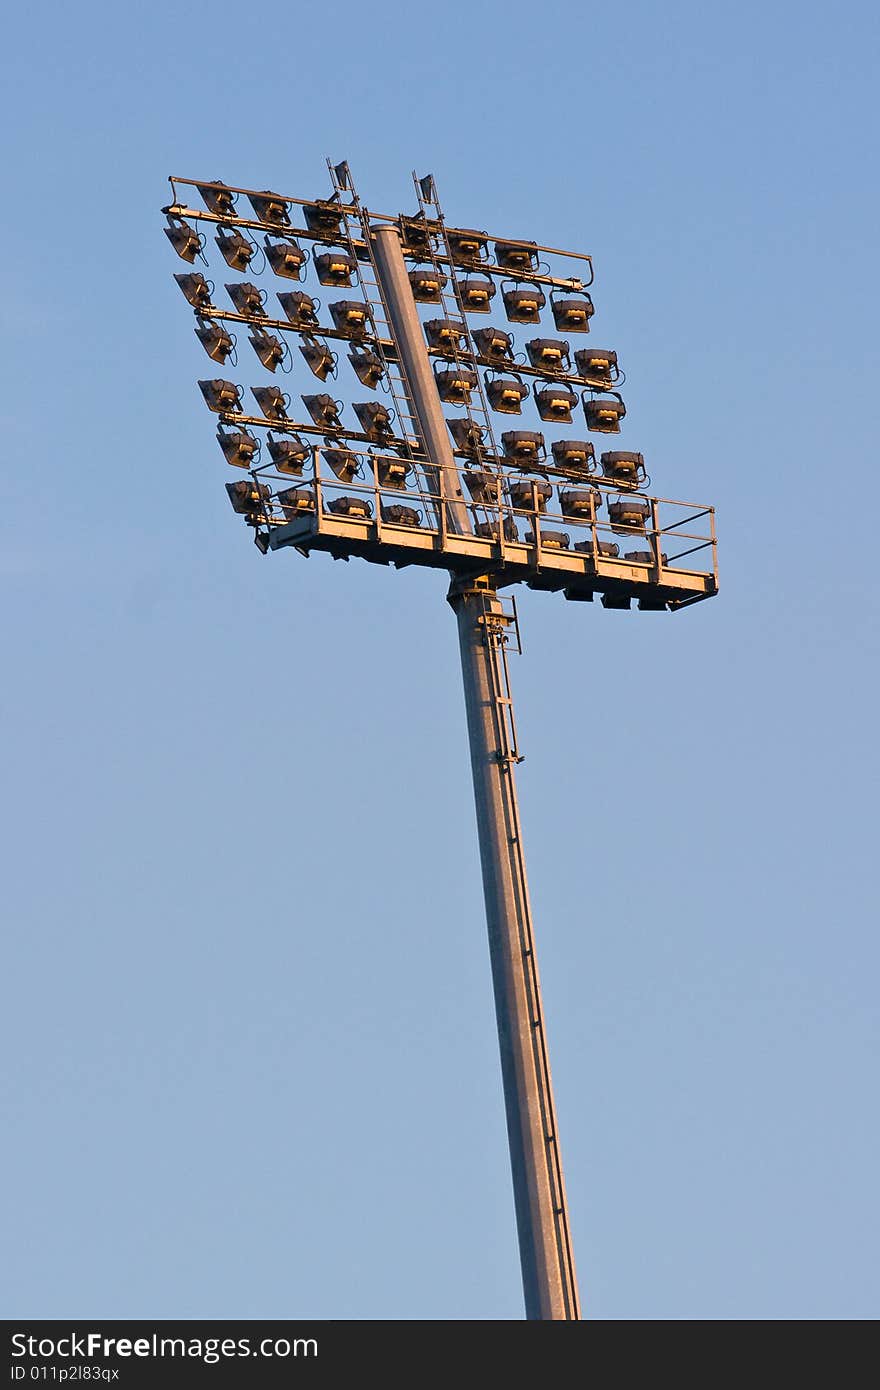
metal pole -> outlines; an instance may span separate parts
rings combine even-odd
[[[491,962],[526,1313],[530,1320],[577,1320],[580,1316],[576,1278],[550,1072],[514,775],[517,754],[505,654],[505,616],[490,578],[453,582],[448,599],[457,614]]]

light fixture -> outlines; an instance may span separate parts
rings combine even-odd
[[[228,357],[233,353],[235,346],[235,339],[220,322],[206,321],[200,318],[194,331],[207,354],[211,359],[225,364]]]
[[[572,423],[572,410],[577,404],[578,398],[576,393],[566,386],[562,385],[551,385],[534,392],[534,399],[541,419],[563,423]]]
[[[343,496],[334,498],[326,502],[326,510],[332,514],[349,516],[355,518],[372,518],[372,507],[367,498]]]
[[[235,210],[235,197],[225,184],[216,180],[214,184],[199,184],[195,185],[209,211],[222,217],[233,215]]]
[[[647,478],[643,454],[631,452],[610,451],[601,454],[600,459],[604,475],[617,483],[635,485]]]
[[[378,443],[384,443],[393,438],[393,430],[389,411],[382,403],[373,401],[358,403],[353,403],[353,408],[363,431],[371,441]]]
[[[559,467],[586,473],[592,473],[595,462],[595,451],[592,442],[570,439],[554,440],[551,445],[551,450],[554,461]]]
[[[618,396],[611,397],[589,398],[584,395],[583,406],[588,429],[598,432],[611,433],[618,433],[620,428],[619,421],[626,415],[626,409],[622,400]]]
[[[469,418],[446,419],[457,449],[468,454],[475,454],[482,449],[484,442],[484,429]]]
[[[265,520],[266,504],[270,496],[270,487],[251,480],[239,480],[224,484],[234,511],[249,518],[258,518]]]
[[[351,450],[341,447],[333,447],[322,450],[325,461],[339,480],[347,483],[352,481],[355,476],[361,476],[361,463],[359,457]]]
[[[300,352],[312,373],[322,381],[326,380],[328,376],[336,374],[336,356],[323,341],[319,341],[308,336],[300,347]]]
[[[203,240],[200,234],[182,218],[168,214],[167,218],[168,226],[163,229],[173,248],[181,258],[190,263],[194,262],[196,257],[202,249]]]
[[[491,301],[496,293],[496,286],[492,280],[479,278],[466,278],[460,282],[458,287],[462,307],[469,312],[489,312]]]
[[[656,563],[656,556],[652,550],[636,550],[624,553],[624,559],[634,563],[653,565]],[[660,561],[662,565],[666,565],[668,560],[668,555],[661,552]]]
[[[494,246],[495,260],[499,267],[503,269],[520,272],[537,269],[538,261],[537,244],[528,242],[495,241]]]
[[[270,190],[265,190],[260,194],[254,193],[247,195],[258,220],[276,225],[290,225],[288,202],[279,195]]]
[[[401,216],[398,220],[402,243],[403,254],[411,258],[424,259],[430,258],[430,249],[431,243],[429,231],[426,222],[422,217],[412,218]]]
[[[406,489],[410,466],[404,459],[390,456],[373,457],[379,486],[397,489]]]
[[[264,292],[251,282],[242,281],[224,286],[236,310],[247,317],[263,317],[265,313],[265,305]]]
[[[478,231],[467,229],[447,229],[447,239],[454,264],[466,266],[477,260],[485,259],[488,254],[488,240],[486,234]]]
[[[287,408],[290,398],[276,385],[267,386],[251,387],[251,391],[263,415],[268,419],[276,421],[288,421]]]
[[[353,337],[363,335],[368,328],[367,307],[363,301],[346,301],[330,302],[329,309],[336,329]]]
[[[259,457],[260,441],[245,430],[225,432],[218,426],[217,439],[226,460],[230,465],[243,468],[250,468]]]
[[[174,274],[174,278],[188,302],[196,309],[211,307],[211,294],[213,287],[200,272]]]
[[[302,395],[302,400],[315,424],[324,429],[341,430],[341,422],[339,413],[342,403],[337,401],[328,394],[319,394],[315,395]]]
[[[588,332],[590,319],[595,311],[589,294],[578,297],[555,298],[551,291],[551,306],[556,329],[573,332]]]
[[[614,542],[600,540],[596,538],[595,552],[601,558],[616,559],[619,555],[619,546]],[[586,540],[581,542],[575,542],[574,550],[592,555],[594,551],[593,540]]]
[[[478,353],[485,360],[496,364],[513,363],[514,359],[513,348],[514,340],[512,335],[502,330],[490,327],[474,331],[473,337]]]
[[[270,430],[267,435],[267,447],[275,469],[280,473],[298,476],[302,475],[304,465],[311,453],[310,447],[296,434],[274,437]]]
[[[494,520],[476,523],[475,528],[476,535],[482,538],[497,541],[502,533],[505,541],[518,542],[519,538],[517,527],[512,517],[505,515],[502,521]]]
[[[472,391],[477,387],[477,373],[461,366],[446,370],[435,370],[434,375],[437,388],[441,400],[446,403],[467,404],[470,400]]]
[[[529,394],[528,389],[520,378],[496,378],[486,382],[486,390],[491,406],[500,413],[520,414],[522,402]]]
[[[531,479],[509,481],[508,490],[512,505],[519,510],[538,511],[542,512],[546,510],[547,503],[552,495],[552,486],[547,482]]]
[[[249,336],[249,340],[256,354],[264,367],[273,373],[283,361],[286,353],[286,347],[277,336],[257,327]]]
[[[535,463],[544,458],[546,454],[544,435],[540,432],[528,431],[510,431],[502,433],[501,440],[505,458]]]
[[[217,413],[242,413],[241,390],[237,385],[223,379],[212,379],[208,380],[200,380],[198,384],[208,406],[213,411]]]
[[[369,389],[376,388],[383,375],[383,365],[381,359],[375,354],[367,350],[360,352],[352,352],[348,354],[348,358],[359,380]]]
[[[314,264],[319,281],[322,285],[329,286],[346,287],[352,284],[352,275],[356,272],[357,263],[355,258],[341,251],[333,251],[319,254],[314,253]]]
[[[288,520],[295,520],[300,514],[315,511],[315,500],[312,490],[307,488],[291,488],[282,490],[277,493],[277,499],[281,506],[284,513]]]
[[[462,478],[473,502],[481,505],[499,505],[500,499],[499,485],[500,481],[500,475],[492,472],[480,470],[465,470],[462,474]]]
[[[598,488],[578,489],[560,489],[559,496],[561,513],[565,516],[589,521],[594,517],[596,512],[602,506],[602,495]]]
[[[540,312],[546,303],[546,298],[542,290],[537,285],[524,288],[516,288],[503,290],[502,296],[507,316],[510,321],[522,323],[540,323]]]
[[[306,257],[304,251],[294,240],[287,238],[272,242],[267,234],[264,238],[266,258],[273,272],[280,277],[296,280],[301,280]]]
[[[310,231],[326,235],[339,233],[341,225],[341,214],[337,204],[319,200],[314,203],[304,205],[302,210],[307,227]]]
[[[295,327],[318,327],[316,303],[308,294],[302,291],[278,293],[277,297],[286,316]]]
[[[443,289],[447,283],[447,276],[441,272],[432,268],[418,268],[407,273],[414,299],[421,303],[440,303]]]
[[[650,504],[647,499],[632,497],[624,497],[608,502],[608,510],[613,532],[617,534],[625,534],[632,531],[645,532],[647,521],[650,515]]]
[[[531,366],[539,370],[552,371],[571,371],[570,346],[567,340],[536,338],[526,343],[526,350]]]
[[[441,319],[435,319],[424,322],[424,327],[429,347],[454,352],[458,351],[463,345],[466,340],[467,330],[465,324],[459,320]]]
[[[582,378],[609,387],[616,381],[619,375],[616,352],[612,350],[590,349],[581,349],[574,354],[578,372]]]
[[[222,227],[218,230],[215,240],[220,251],[230,268],[242,272],[247,269],[257,249],[254,243],[247,238],[237,228],[227,229]]]
[[[387,523],[412,527],[419,527],[422,521],[421,514],[414,508],[401,504],[385,504],[380,502],[380,508],[382,520]]]
[[[551,549],[566,550],[570,548],[570,537],[567,532],[541,527],[539,529],[540,543],[543,548]],[[527,530],[525,536],[526,543],[532,545],[537,543],[536,533],[532,530]]]

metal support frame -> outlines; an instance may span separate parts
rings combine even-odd
[[[506,614],[489,579],[453,582],[448,598],[457,615],[484,892],[526,1315],[529,1320],[577,1320],[580,1316],[573,1250],[566,1200],[514,774],[518,754],[506,659],[507,626],[514,618]]]

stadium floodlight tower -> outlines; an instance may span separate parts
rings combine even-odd
[[[329,161],[329,196],[312,200],[172,176],[165,234],[184,262],[205,258],[207,226],[234,280],[225,286],[232,308],[214,303],[214,285],[197,269],[175,277],[196,315],[196,337],[214,363],[235,362],[235,329],[244,330],[264,371],[291,370],[295,345],[312,380],[301,395],[304,410],[290,414],[290,397],[272,380],[250,387],[258,411],[248,413],[242,387],[222,377],[199,381],[203,396],[219,420],[217,438],[226,461],[245,475],[226,485],[232,507],[247,523],[262,554],[287,548],[402,567],[418,564],[450,572],[449,601],[457,616],[526,1314],[529,1319],[576,1320],[580,1312],[514,776],[518,751],[507,665],[508,644],[519,639],[515,605],[498,592],[520,583],[612,609],[675,611],[718,592],[714,509],[652,497],[642,453],[612,450],[599,454],[585,434],[618,434],[625,411],[616,351],[571,347],[570,337],[587,335],[593,314],[591,257],[488,232],[446,225],[432,177],[413,177],[418,208],[411,214],[373,214],[360,201],[348,164]],[[507,329],[471,326],[490,313],[498,291],[507,322],[527,327],[524,355]],[[304,288],[309,258],[313,281],[343,293],[328,304],[329,321],[319,322],[319,302]],[[264,272],[281,278],[280,313],[269,311],[267,293],[246,276]],[[343,401],[326,388],[339,372],[339,349],[345,350],[352,372]],[[531,427],[504,430],[496,443],[494,415],[524,415]],[[547,443],[541,425],[570,426],[578,408],[585,423]],[[552,318],[554,337],[540,336],[544,311]],[[192,189],[204,206],[190,207],[182,191]]]

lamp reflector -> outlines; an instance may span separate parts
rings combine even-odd
[[[302,291],[278,293],[277,297],[288,320],[296,327],[318,327],[316,303],[309,295]]]
[[[447,283],[447,276],[432,268],[419,268],[408,272],[408,277],[414,298],[420,303],[441,303],[441,291]]]
[[[271,385],[250,388],[262,414],[268,419],[276,421],[288,421],[287,408],[289,397],[277,386]]]
[[[363,431],[373,442],[384,443],[393,437],[391,418],[388,410],[382,403],[373,401],[358,403],[354,403],[353,408]]]
[[[322,381],[326,380],[329,375],[335,375],[336,358],[325,342],[308,337],[300,347],[301,354],[312,373]]]
[[[540,511],[545,511],[548,502],[552,495],[552,486],[547,482],[531,479],[523,479],[510,482],[508,487],[511,503],[517,510]]]
[[[467,470],[462,473],[462,478],[473,502],[479,504],[498,505],[500,500],[499,484],[500,474],[481,470]]]
[[[506,241],[495,241],[494,246],[495,259],[498,266],[503,269],[520,272],[537,269],[538,261],[537,246],[533,243],[521,243]]]
[[[235,338],[218,322],[199,319],[198,324],[194,331],[210,359],[224,364],[235,348]]]
[[[554,462],[559,466],[568,469],[591,473],[595,463],[595,452],[593,444],[588,441],[569,439],[552,441],[551,450]]]
[[[466,340],[467,330],[465,324],[459,320],[441,319],[435,319],[424,322],[424,328],[429,347],[455,352],[460,349]]]
[[[308,488],[291,488],[282,490],[277,493],[277,498],[287,519],[294,520],[301,514],[315,511],[315,500],[312,490]]]
[[[242,272],[246,270],[257,249],[255,245],[236,228],[228,230],[220,227],[215,238],[216,243],[227,264],[234,270]]]
[[[486,390],[491,406],[500,413],[520,414],[522,402],[529,394],[528,387],[518,378],[497,378],[486,383]]]
[[[563,331],[576,332],[588,332],[590,319],[595,311],[590,295],[585,294],[579,297],[554,298],[551,293],[551,306],[556,328]]]
[[[462,306],[467,312],[489,312],[491,301],[496,292],[496,286],[492,280],[479,278],[467,278],[459,283],[459,290]]]
[[[567,340],[536,338],[526,343],[526,350],[531,366],[538,370],[567,372],[571,370],[570,357],[570,346]]]
[[[359,380],[369,389],[375,388],[383,376],[383,367],[380,358],[372,352],[366,350],[362,352],[352,352],[347,356]]]
[[[626,415],[626,409],[622,400],[617,397],[604,397],[600,398],[585,398],[583,404],[584,412],[588,429],[598,432],[613,433],[618,433],[620,429],[620,420]]]
[[[454,265],[466,266],[487,257],[488,253],[488,240],[485,233],[469,229],[447,229],[447,239]]]
[[[341,251],[334,251],[314,255],[314,262],[319,282],[323,285],[342,287],[350,286],[352,282],[352,275],[356,272],[357,264],[355,258]]]
[[[616,543],[597,539],[596,543],[595,552],[601,558],[616,559],[619,555],[619,547]],[[574,550],[591,555],[594,553],[593,541],[592,539],[574,543]]]
[[[625,497],[608,502],[608,510],[613,532],[617,534],[625,534],[632,531],[645,532],[647,521],[650,515],[650,503],[645,499],[630,497]]]
[[[502,433],[501,440],[505,458],[535,463],[545,457],[546,453],[544,436],[541,432],[529,431],[509,431]]]
[[[380,503],[381,516],[383,521],[391,524],[417,527],[421,525],[422,519],[421,514],[414,508],[401,504],[388,504]]]
[[[302,400],[315,424],[324,429],[341,430],[341,422],[339,413],[342,402],[338,402],[328,394],[317,394],[315,395],[302,395]]]
[[[217,432],[217,439],[226,460],[230,465],[243,468],[250,468],[259,457],[260,441],[245,430],[241,430],[226,432],[220,427]]]
[[[168,213],[167,218],[168,226],[163,229],[173,248],[180,257],[192,264],[202,248],[203,242],[200,234],[182,218],[172,216]]]
[[[270,190],[265,190],[260,194],[254,193],[247,195],[258,220],[276,225],[290,225],[289,206],[284,198]]]
[[[643,550],[639,549],[624,553],[624,559],[633,563],[649,565],[654,565],[656,561],[655,553],[651,550]],[[668,554],[661,552],[660,560],[662,565],[668,564]]]
[[[428,228],[423,217],[410,218],[402,216],[398,219],[404,255],[421,259],[429,259],[431,242]]]
[[[574,354],[578,373],[586,380],[610,387],[619,377],[617,354],[614,350],[590,349],[581,349]]]
[[[514,358],[513,349],[514,340],[512,335],[502,330],[491,327],[487,327],[474,332],[473,337],[478,354],[487,361],[498,364],[505,363],[513,363]]]
[[[296,280],[301,280],[306,257],[301,247],[291,239],[285,239],[272,242],[267,235],[264,240],[266,258],[273,272],[280,277]]]
[[[209,408],[216,413],[242,413],[240,389],[237,385],[223,379],[199,380],[199,387]]]
[[[600,458],[603,474],[617,483],[623,483],[634,485],[645,480],[647,476],[645,466],[644,458],[641,453],[613,451],[602,453]]]
[[[559,385],[552,385],[535,391],[534,395],[538,412],[542,420],[556,421],[562,423],[571,423],[572,417],[572,409],[576,406],[578,399],[577,395],[568,387]]]
[[[341,214],[337,205],[331,202],[318,200],[314,203],[304,205],[302,209],[306,225],[310,231],[325,234],[338,234],[341,226]]]
[[[225,184],[220,181],[215,181],[213,185],[209,184],[195,184],[208,210],[214,214],[223,217],[233,215],[235,210],[235,197]]]
[[[559,495],[560,503],[560,510],[564,516],[590,521],[602,504],[602,495],[598,488],[576,489],[560,489]]]
[[[507,316],[510,321],[522,323],[540,323],[540,312],[546,303],[546,298],[542,290],[536,286],[504,290],[502,296]]]
[[[265,302],[263,292],[251,282],[242,281],[224,286],[236,310],[247,317],[263,317],[265,313]]]
[[[278,337],[261,329],[257,328],[249,336],[249,340],[256,354],[264,367],[273,373],[279,364],[283,362],[286,351],[285,346]]]
[[[234,511],[249,518],[259,518],[265,520],[266,505],[270,496],[270,489],[265,485],[257,483],[252,480],[240,480],[224,484]]]
[[[343,496],[334,498],[326,502],[326,510],[333,514],[350,516],[356,518],[370,518],[372,514],[372,507],[368,499],[364,497],[355,497]]]
[[[347,483],[352,481],[355,476],[360,476],[362,470],[359,457],[351,450],[341,447],[335,447],[322,450],[324,458],[331,470],[339,480]]]
[[[363,301],[336,301],[329,304],[329,309],[337,331],[343,332],[352,337],[361,336],[366,332],[368,327],[367,308]]]
[[[442,401],[446,403],[466,404],[470,401],[471,393],[477,386],[477,375],[474,371],[461,367],[446,370],[435,370],[434,374],[438,392]]]
[[[197,309],[211,306],[211,292],[213,288],[200,272],[174,274],[174,278],[188,302]]]
[[[517,527],[512,517],[505,515],[502,521],[494,520],[475,523],[475,534],[480,537],[498,541],[502,533],[505,541],[517,542],[519,538]]]
[[[304,465],[311,453],[310,447],[296,434],[274,437],[270,431],[267,436],[267,447],[275,469],[280,473],[301,476]]]
[[[380,486],[401,489],[406,488],[410,466],[404,459],[384,456],[375,458],[375,463],[377,479]]]
[[[465,453],[474,454],[482,449],[484,442],[484,429],[471,420],[464,418],[446,420],[457,449]]]
[[[566,550],[570,548],[570,538],[569,533],[548,528],[542,527],[539,530],[541,546],[548,549]],[[536,544],[536,533],[532,530],[527,530],[525,536],[526,544]]]

